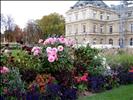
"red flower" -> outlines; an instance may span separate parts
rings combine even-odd
[[[133,73],[133,69],[131,70],[128,71],[132,73]]]
[[[87,76],[83,75],[85,76],[83,76],[79,79],[82,81],[86,81],[87,83]]]

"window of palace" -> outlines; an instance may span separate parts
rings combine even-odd
[[[70,25],[69,24],[68,29],[69,34],[73,33],[72,32],[72,26]]]
[[[95,20],[96,16],[96,11],[94,11],[93,13],[93,17]]]
[[[123,43],[123,39],[119,39],[119,45],[120,47]]]
[[[130,46],[133,46],[133,38],[131,38],[130,41]]]
[[[76,34],[78,34],[78,25],[76,24],[74,25],[75,33]]]
[[[107,14],[107,20],[111,19],[110,18],[110,14]]]
[[[109,44],[113,45],[113,39],[109,39]]]
[[[112,25],[110,26],[109,27],[109,33],[112,33],[113,31]]]
[[[69,14],[68,17],[69,22],[71,22],[71,14]]]
[[[128,17],[131,17],[132,16],[132,12],[128,12]]]
[[[96,33],[96,27],[98,26],[94,25],[93,26],[93,33]]]
[[[93,39],[93,44],[96,44],[96,38]]]
[[[103,44],[103,39],[101,39],[100,42],[100,44]]]
[[[100,33],[103,33],[103,25],[100,25]]]
[[[86,11],[83,11],[82,14],[84,20],[86,17]]]
[[[86,25],[83,25],[83,33],[87,32],[86,31]]]
[[[131,24],[131,31],[133,34],[133,24]]]
[[[78,13],[75,13],[75,20],[78,20]]]
[[[101,21],[103,18],[103,13],[101,11],[100,16]]]

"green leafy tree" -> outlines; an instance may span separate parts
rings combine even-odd
[[[48,37],[50,35],[51,36],[52,35],[56,35],[61,36],[59,35],[64,35],[65,29],[65,20],[63,16],[58,14],[59,13],[52,13],[49,15],[41,17],[43,18],[39,20],[37,20],[37,22],[42,31],[44,35],[44,38]]]

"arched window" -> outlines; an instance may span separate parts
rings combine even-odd
[[[130,46],[133,46],[133,38],[131,38],[130,41]]]
[[[112,44],[113,46],[113,39],[109,39],[109,44]]]
[[[93,44],[96,44],[96,38],[93,39]]]
[[[103,39],[101,39],[100,42],[100,44],[103,44]]]
[[[119,46],[123,45],[123,39],[119,39]]]

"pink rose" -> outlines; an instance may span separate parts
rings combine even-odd
[[[32,52],[34,52],[36,47],[33,47],[31,51]]]
[[[42,43],[45,45],[49,44],[50,43],[49,39],[47,39]]]
[[[38,56],[40,54],[40,50],[35,50],[33,54],[34,56]]]
[[[67,46],[71,46],[75,44],[75,41],[71,39],[66,39],[65,45]]]
[[[52,51],[56,53],[57,53],[58,49],[54,47],[53,49],[52,47]]]
[[[4,67],[1,68],[0,73],[4,74],[9,72],[9,69],[8,68],[4,66]]]
[[[59,38],[58,39],[60,43],[65,43],[65,41],[66,41],[64,37],[61,37]]]
[[[33,47],[31,51],[32,52],[36,51],[37,50],[41,51],[41,48],[36,46],[37,47]]]
[[[49,62],[54,62],[55,61],[55,57],[51,56],[49,56],[48,59]]]
[[[64,49],[64,47],[60,45],[59,47],[58,45],[58,51],[63,51]]]
[[[43,43],[43,39],[39,39],[38,43]]]

